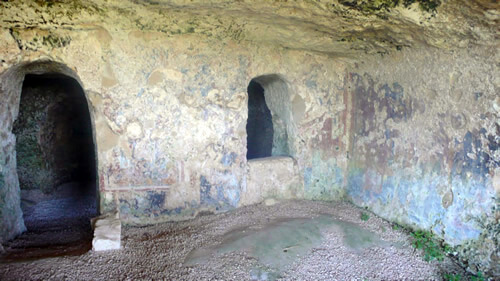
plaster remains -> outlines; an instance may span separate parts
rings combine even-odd
[[[143,0],[37,1],[6,0],[0,3],[0,246],[31,230],[22,212],[31,214],[40,198],[61,199],[64,184],[79,186],[78,193],[86,200],[78,216],[91,237],[90,216],[117,212],[119,219],[112,218],[114,234],[111,248],[119,248],[121,226],[134,227],[183,221],[209,214],[219,214],[260,203],[312,200],[302,204],[351,202],[371,214],[414,231],[426,230],[452,248],[455,260],[471,274],[500,277],[500,108],[499,3],[487,0],[333,0],[303,1]],[[274,277],[293,278],[290,272]]]

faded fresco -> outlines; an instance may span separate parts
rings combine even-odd
[[[498,264],[498,218],[500,183],[500,87],[498,63],[498,13],[493,4],[486,1],[457,0],[431,5],[426,1],[332,1],[213,1],[199,9],[205,1],[119,1],[115,0],[69,1],[14,1],[0,2],[0,45],[0,240],[9,240],[25,230],[20,204],[19,164],[16,159],[16,133],[14,125],[18,117],[23,80],[26,74],[58,73],[75,79],[82,88],[90,115],[97,170],[98,203],[101,213],[117,210],[124,224],[144,224],[192,218],[201,213],[221,212],[269,199],[349,200],[385,218],[414,228],[432,231],[460,250],[460,256],[485,272]],[[262,85],[273,124],[272,158],[247,161],[248,86],[253,79]]]
[[[500,130],[498,105],[500,101],[496,79],[500,73],[485,59],[473,59],[464,51],[459,62],[449,53],[421,52],[401,53],[395,58],[381,59],[379,64],[350,72],[348,81],[353,93],[352,153],[347,190],[347,194],[356,204],[368,207],[385,218],[418,228],[431,230],[453,245],[461,245],[460,249],[473,260],[483,260],[485,268],[498,263],[498,254],[495,250],[498,246],[498,230],[495,218],[499,203],[498,174],[500,170]],[[401,63],[406,56],[419,57],[418,61]],[[411,74],[411,69],[419,69],[423,75],[417,77]]]

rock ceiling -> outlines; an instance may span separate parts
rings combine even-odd
[[[85,0],[21,1],[5,0],[0,3],[0,26],[11,29],[14,35],[17,29],[31,29],[50,30],[56,28],[73,30],[103,27],[109,30],[140,30],[158,32],[168,36],[177,36],[183,34],[194,34],[218,41],[233,40],[238,42],[251,41],[260,44],[274,44],[283,48],[317,52],[337,57],[355,58],[363,54],[384,54],[410,47],[434,47],[446,49],[463,48],[474,46],[498,47],[500,10],[498,1],[494,0],[297,0],[238,0],[232,1],[214,0]]]

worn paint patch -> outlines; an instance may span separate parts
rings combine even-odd
[[[232,153],[228,153],[224,154],[224,155],[221,160],[221,164],[222,164],[227,167],[232,166],[238,156],[235,152],[230,152]]]
[[[463,252],[470,258],[473,251],[482,252],[483,259],[480,263],[488,271],[492,251],[483,247],[489,243],[482,233],[491,233],[482,221],[492,216],[490,209],[494,207],[496,195],[493,187],[492,176],[500,164],[497,158],[498,138],[491,133],[492,126],[486,127],[483,122],[475,121],[474,110],[485,110],[483,105],[475,105],[480,109],[459,112],[440,108],[442,101],[436,102],[432,91],[425,94],[409,92],[401,82],[380,83],[370,76],[353,73],[350,78],[353,95],[354,118],[352,124],[353,151],[347,178],[347,195],[355,204],[368,207],[376,213],[388,219],[419,229],[427,229],[444,238],[447,243],[461,247],[469,247],[463,245],[474,245],[479,248]],[[449,103],[465,103],[463,95],[462,99],[452,99]],[[482,114],[484,120],[488,114]]]
[[[195,210],[200,206],[195,202],[184,202],[180,207],[171,207],[166,204],[169,196],[168,191],[156,190],[146,190],[144,191],[139,191],[123,193],[124,192],[116,192],[106,199],[107,204],[109,204],[110,210],[118,209],[120,213],[120,219],[126,224],[138,225],[143,224],[168,221],[170,220],[185,219],[191,218],[195,216],[197,211]]]
[[[494,170],[496,167],[500,167],[500,160],[491,158],[489,153],[483,150],[483,145],[481,139],[485,139],[485,130],[483,129],[475,133],[468,131],[463,138],[462,142],[456,146],[462,146],[461,150],[454,154],[453,161],[452,174],[460,176],[464,180],[471,176],[478,178],[483,178],[490,174],[490,171]],[[488,142],[491,152],[495,152],[498,148],[493,142]]]
[[[200,176],[200,204],[205,207],[215,208],[216,211],[226,210],[237,207],[240,199],[240,186],[239,182],[235,176],[228,171],[223,172],[219,173],[219,177],[215,177],[217,182],[213,183],[208,180],[204,175]]]
[[[454,198],[451,204],[443,204],[444,196],[440,196],[437,191],[437,185],[448,182],[448,178],[428,174],[418,179],[408,175],[400,175],[387,177],[383,179],[381,191],[374,189],[369,179],[377,177],[377,171],[351,168],[349,176],[349,184],[347,194],[356,204],[369,207],[386,218],[419,228],[432,229],[436,227],[441,231],[437,233],[444,236],[450,244],[459,244],[469,239],[476,239],[482,231],[481,225],[476,223],[473,218],[489,212],[489,208],[494,205],[494,192],[490,189],[486,188],[481,181],[470,181],[464,184],[458,176],[452,182]]]
[[[324,158],[337,156],[343,153],[342,145],[342,141],[344,124],[339,123],[337,119],[331,118],[327,118],[323,123],[322,127],[317,136],[313,140],[313,147],[316,149],[321,150]]]
[[[343,198],[344,192],[343,186],[344,176],[342,168],[338,164],[336,158],[331,158],[327,160],[323,160],[321,156],[321,152],[317,151],[313,153],[312,166],[306,169],[304,175],[304,195],[306,199],[321,200],[339,200]]]

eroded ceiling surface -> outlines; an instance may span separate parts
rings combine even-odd
[[[29,28],[47,30],[58,27],[69,30],[80,29],[92,29],[102,25],[110,29],[141,30],[158,32],[168,36],[191,33],[206,36],[207,40],[220,40],[252,41],[264,44],[275,44],[284,48],[317,52],[334,56],[354,59],[363,54],[386,54],[409,47],[465,48],[474,45],[494,47],[498,45],[500,11],[498,2],[494,0],[373,0],[306,0],[302,1],[284,0],[245,0],[233,1],[211,0],[159,0],[155,1],[139,0],[102,0],[80,1],[67,0],[39,1],[2,1],[0,5],[3,14],[0,18],[0,25],[11,29],[14,36],[17,29]]]

